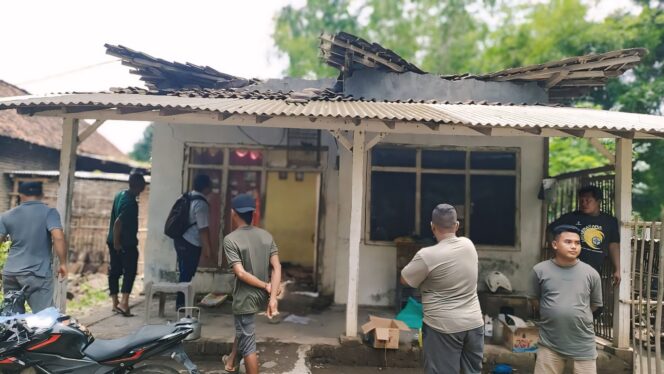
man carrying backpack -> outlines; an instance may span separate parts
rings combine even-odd
[[[187,203],[189,208],[186,216],[186,226],[183,227],[182,220],[177,224],[178,217],[175,209],[180,201],[176,202],[166,223],[166,234],[173,237],[179,271],[179,282],[190,282],[195,275],[197,270],[201,254],[208,258],[211,258],[211,246],[209,224],[209,207],[205,196],[212,191],[212,183],[210,177],[204,174],[199,174],[194,178],[193,190],[179,199],[187,199],[180,205],[186,207]],[[176,301],[176,309],[185,306],[184,293],[178,293]],[[183,231],[182,235],[178,235],[178,231]]]

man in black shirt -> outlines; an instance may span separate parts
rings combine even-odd
[[[600,203],[603,197],[602,190],[595,186],[584,186],[578,190],[578,198],[579,210],[564,214],[549,225],[549,232],[554,228],[561,225],[574,225],[581,231],[581,242],[582,248],[579,259],[593,267],[600,275],[605,258],[609,255],[613,268],[613,283],[616,287],[620,282],[620,245],[619,226],[617,220],[614,216],[600,211]]]

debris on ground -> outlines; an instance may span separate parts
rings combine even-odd
[[[227,300],[229,294],[214,292],[210,292],[212,293],[209,293],[201,300],[199,304],[200,306],[209,307],[215,307],[220,305]]]
[[[308,325],[311,319],[309,317],[303,316],[298,316],[294,314],[292,314],[288,316],[282,321],[287,322],[293,323],[295,324]]]

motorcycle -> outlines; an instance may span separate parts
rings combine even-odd
[[[85,327],[73,318],[60,313],[54,308],[49,308],[35,314],[16,314],[16,306],[23,301],[26,287],[21,290],[8,293],[0,309],[0,373],[23,374],[35,373],[50,374],[175,374],[179,372],[171,367],[146,361],[160,357],[169,357],[185,367],[190,374],[199,374],[197,367],[189,358],[183,348],[182,341],[195,330],[190,321],[178,322],[172,325],[146,325],[131,335],[122,338],[110,340],[95,339]]]

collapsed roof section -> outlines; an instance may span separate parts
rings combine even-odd
[[[193,90],[202,96],[245,97],[254,95],[258,92],[279,96],[288,96],[290,100],[314,100],[320,96],[325,99],[346,93],[344,81],[355,71],[367,70],[399,74],[410,73],[422,76],[453,81],[471,79],[476,81],[493,82],[533,83],[545,90],[551,103],[559,103],[588,94],[592,88],[604,86],[610,77],[618,77],[639,63],[648,50],[640,48],[618,50],[612,52],[574,57],[542,64],[513,68],[481,75],[435,75],[427,73],[389,49],[345,32],[334,34],[320,34],[320,48],[323,62],[340,70],[341,74],[336,85],[321,85],[321,81],[308,87],[301,82],[296,86],[285,82],[291,78],[269,80],[274,84],[267,84],[256,79],[247,79],[219,72],[213,68],[167,61],[125,47],[106,44],[108,54],[121,58],[123,64],[133,68],[131,73],[140,75],[150,91],[186,91],[178,94],[185,96]],[[401,97],[402,101],[408,101],[408,97]],[[217,90],[216,94],[205,90]],[[283,85],[273,83],[284,81]],[[482,98],[472,98],[478,101]]]
[[[322,57],[326,64],[339,70],[343,73],[350,73],[353,71],[363,69],[376,69],[388,72],[400,73],[411,72],[419,74],[424,74],[426,73],[391,50],[384,47],[377,43],[371,43],[359,37],[344,32],[340,32],[336,34],[329,34],[323,33],[320,37],[320,49]]]
[[[123,64],[134,69],[129,72],[133,74],[140,75],[140,79],[145,82],[147,87],[152,90],[164,91],[188,89],[214,88],[218,89],[246,87],[259,81],[255,79],[247,79],[223,73],[207,66],[200,66],[190,63],[171,62],[119,45],[105,44],[107,54],[120,58]]]

